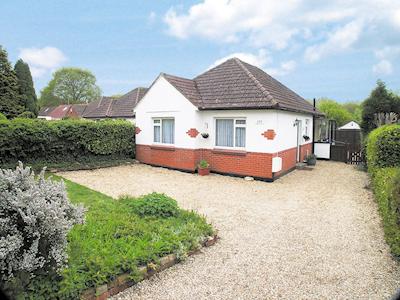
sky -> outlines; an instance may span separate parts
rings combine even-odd
[[[253,0],[147,1],[109,0],[105,1],[21,0],[0,0],[0,43],[8,52],[13,64],[20,57],[30,65],[37,93],[47,85],[54,71],[61,67],[77,67],[87,69],[94,73],[103,95],[123,94],[139,86],[148,87],[161,72],[192,78],[230,57],[234,56],[259,67],[307,99],[329,97],[341,102],[364,100],[380,78],[391,89],[400,93],[400,0],[333,0],[329,1],[311,0]]]

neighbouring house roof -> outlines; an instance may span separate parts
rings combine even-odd
[[[38,115],[40,117],[49,117],[51,112],[57,107],[55,106],[51,107],[43,107],[39,110]]]
[[[79,117],[82,117],[87,107],[87,104],[73,104],[72,106],[75,111]]]
[[[103,97],[99,100],[92,102],[88,103],[88,104],[83,115],[84,118],[134,118],[134,112],[133,110],[136,105],[141,99],[147,91],[147,88],[140,87],[133,90],[118,98],[108,97]]]
[[[118,98],[113,100],[110,111],[109,110],[110,117],[134,117],[134,112],[133,110],[137,103],[140,101],[147,91],[147,88],[141,87],[139,87]]]
[[[361,129],[358,123],[354,122],[355,121],[350,121],[350,122],[338,128],[339,130],[343,130],[354,129],[359,130]]]
[[[60,106],[52,107],[44,107],[39,111],[38,116],[39,117],[49,117],[53,119],[61,119],[65,117],[77,117],[79,116],[77,112],[74,108],[73,105],[58,105]]]
[[[162,73],[160,74],[169,82],[200,110],[227,109],[276,109],[317,114],[322,115],[318,110],[314,109],[313,105],[259,68],[244,62],[237,58],[232,58],[196,77],[192,80]]]

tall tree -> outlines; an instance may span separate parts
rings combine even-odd
[[[317,100],[317,108],[326,115],[327,118],[335,120],[338,126],[341,126],[348,122],[352,120],[353,118],[352,114],[343,107],[342,105],[335,101],[330,99],[324,98]]]
[[[28,64],[21,59],[19,59],[15,65],[14,69],[18,79],[19,91],[22,99],[22,103],[23,103],[25,107],[25,111],[29,111],[36,115],[38,111],[37,104],[37,98],[34,87],[31,73]]]
[[[90,71],[77,68],[61,68],[54,73],[52,79],[47,86],[42,91],[40,102],[42,106],[50,105],[54,102],[62,102],[59,104],[87,103],[98,99],[101,95],[100,89],[96,84],[96,78]]]
[[[400,98],[396,95],[387,89],[385,83],[382,81],[378,80],[376,88],[372,91],[369,97],[363,102],[362,121],[361,126],[364,132],[367,133],[380,126],[385,124],[397,122],[400,118]]]
[[[18,81],[15,73],[11,66],[10,62],[8,60],[8,56],[6,50],[0,46],[0,112],[4,114],[7,118],[11,118],[15,117],[21,113],[24,109],[19,92]]]

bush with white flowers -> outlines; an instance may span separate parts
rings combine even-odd
[[[66,191],[64,182],[44,178],[44,171],[36,178],[30,168],[26,168],[20,163],[15,170],[0,170],[0,280],[4,282],[22,273],[33,275],[37,272],[55,271],[59,269],[65,264],[67,257],[66,251],[67,241],[67,235],[74,224],[84,223],[84,208],[70,203]]]

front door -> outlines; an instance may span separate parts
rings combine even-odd
[[[296,162],[300,162],[301,147],[302,139],[302,121],[300,120],[296,120],[297,132],[297,140],[296,157]]]

